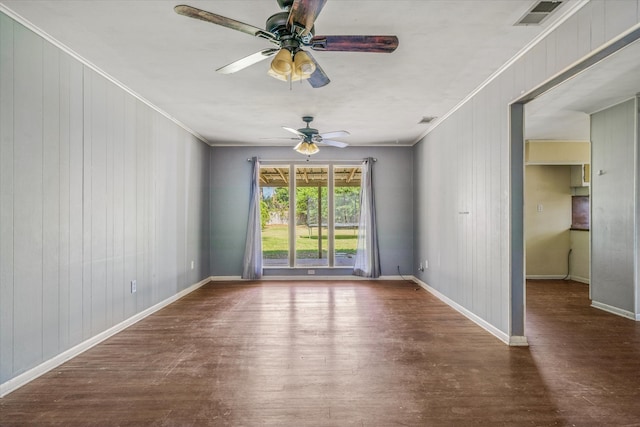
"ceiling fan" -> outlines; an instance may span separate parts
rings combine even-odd
[[[312,128],[308,125],[313,121],[313,117],[309,116],[305,116],[301,119],[306,123],[306,127],[298,129],[295,129],[283,126],[284,129],[298,136],[290,139],[299,140],[298,144],[294,148],[295,151],[305,155],[311,155],[316,153],[319,151],[318,144],[343,148],[348,146],[348,144],[343,142],[334,140],[329,138],[338,138],[350,135],[348,131],[343,130],[323,133],[319,133],[317,129]]]
[[[271,42],[275,47],[267,48],[215,70],[224,74],[234,73],[273,56],[269,72],[271,76],[284,81],[294,81],[307,79],[312,87],[317,88],[324,86],[331,81],[310,53],[302,48],[307,47],[316,51],[337,51],[391,53],[398,47],[398,40],[397,36],[379,35],[337,35],[315,36],[314,21],[321,11],[327,0],[276,0],[283,11],[275,14],[268,18],[264,29],[187,5],[177,5],[174,9],[178,14],[212,23],[246,33]]]

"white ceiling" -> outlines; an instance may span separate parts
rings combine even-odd
[[[629,99],[640,92],[640,42],[636,41],[623,49],[525,105],[525,138],[540,140],[590,140],[590,120],[589,115]]]
[[[292,136],[280,127],[302,127],[301,115],[316,116],[313,126],[324,132],[345,129],[352,134],[343,140],[353,145],[412,145],[426,132],[428,125],[417,123],[425,116],[442,117],[546,28],[570,9],[574,0],[567,1],[543,26],[516,26],[512,25],[536,2],[532,0],[411,0],[381,1],[329,0],[316,21],[316,35],[363,34],[398,35],[399,49],[390,54],[331,52],[314,52],[314,56],[332,81],[327,87],[313,89],[306,82],[290,85],[267,76],[268,60],[231,75],[216,74],[215,69],[270,46],[266,41],[224,27],[178,15],[172,10],[175,5],[184,3],[263,28],[267,17],[279,11],[276,0],[89,1],[49,0],[0,0],[0,9],[40,30],[214,145],[271,145],[288,144],[292,141],[264,139]]]

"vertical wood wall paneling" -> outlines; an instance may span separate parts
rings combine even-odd
[[[59,211],[58,268],[59,285],[58,290],[58,308],[59,350],[70,347],[70,120],[71,116],[70,111],[71,106],[70,91],[71,84],[70,63],[71,57],[59,51],[59,147],[58,154],[59,174],[58,178],[59,186],[59,198],[58,207]]]
[[[547,64],[546,75],[551,76],[560,70],[559,69],[556,64],[557,58],[557,39],[558,35],[555,31],[547,36],[543,42],[546,48],[546,66]],[[510,94],[513,96],[514,94]]]
[[[83,216],[83,247],[82,264],[83,268],[82,281],[82,309],[82,339],[89,339],[92,335],[92,314],[91,310],[92,304],[92,279],[93,275],[92,270],[93,231],[92,220],[92,215],[93,210],[92,205],[92,158],[92,128],[93,124],[92,113],[92,92],[93,86],[92,82],[93,72],[86,67],[83,67],[83,136],[82,141],[83,145],[83,175],[82,179],[83,187],[83,206],[82,210]]]
[[[635,276],[634,281],[635,303],[634,312],[636,320],[640,320],[640,94],[636,94],[635,101],[635,180],[634,184],[635,190],[635,238],[634,242],[635,260]],[[638,5],[640,15],[640,1]]]
[[[16,309],[14,313],[14,331],[15,335],[14,370],[18,372],[24,371],[42,359],[43,287],[43,41],[33,33],[17,24],[15,28],[14,53],[14,127],[14,236],[20,236],[14,240],[14,300]]]
[[[187,270],[187,234],[188,222],[187,224],[188,213],[187,196],[189,187],[195,184],[191,182],[189,172],[191,159],[188,155],[188,150],[187,146],[191,142],[186,138],[180,138],[182,148],[176,152],[176,190],[175,198],[176,202],[175,211],[176,230],[175,243],[176,244],[175,261],[178,287],[183,287],[187,285],[188,281]],[[208,242],[211,242],[208,233],[205,236]],[[205,156],[207,163],[211,162],[207,155]],[[210,178],[207,174],[206,178],[208,183]]]
[[[462,257],[459,264],[463,280],[458,281],[457,295],[464,301],[464,307],[473,310],[476,293],[476,279],[473,275],[473,261],[474,257],[473,248],[473,217],[476,213],[474,204],[473,191],[474,169],[473,149],[475,142],[475,129],[473,121],[473,103],[469,103],[461,108],[465,124],[463,134],[460,139],[462,141],[461,150],[463,167],[460,171],[461,180],[459,189],[460,193],[458,219],[459,217],[459,231],[461,239],[460,246]]]
[[[179,194],[184,192],[186,188],[182,187],[178,190],[179,186],[183,183],[184,176],[178,172],[178,168],[182,169],[178,159],[178,152],[183,151],[177,149],[177,145],[173,143],[172,130],[168,128],[163,127],[156,130],[156,141],[155,150],[157,157],[157,173],[154,192],[156,193],[155,202],[156,220],[154,232],[158,249],[154,257],[155,274],[159,279],[158,287],[167,292],[172,286],[164,281],[172,277],[178,277],[179,266],[177,258],[177,253],[184,242],[178,241],[179,231],[180,223],[176,220],[178,211],[185,209],[184,201],[179,201]]]
[[[106,309],[108,293],[106,288],[107,254],[107,198],[106,194],[107,168],[106,159],[107,155],[106,142],[107,127],[106,88],[106,80],[91,71],[91,96],[89,101],[91,112],[91,155],[90,159],[91,167],[91,272],[91,334],[94,335],[106,329]]]
[[[592,164],[595,171],[591,185],[592,197],[592,206],[591,257],[592,272],[591,288],[593,301],[606,304],[630,312],[634,312],[635,283],[634,276],[634,235],[629,231],[634,229],[635,208],[634,199],[634,181],[636,165],[634,161],[636,131],[635,119],[636,113],[635,98],[597,113],[591,115],[592,149]],[[602,176],[597,172],[603,170]]]
[[[574,15],[566,20],[564,24],[556,30],[557,35],[556,66],[559,69],[564,69],[579,59],[578,54],[578,47],[579,19],[577,15]]]
[[[487,212],[490,201],[490,196],[487,186],[488,179],[487,156],[493,143],[489,137],[489,128],[498,125],[494,122],[490,121],[491,117],[488,113],[488,97],[486,91],[474,99],[473,119],[475,134],[479,137],[474,140],[473,155],[474,167],[473,192],[474,204],[472,220],[474,245],[473,276],[476,282],[475,291],[478,295],[476,299],[477,311],[483,318],[490,319],[490,292],[487,274],[488,261],[483,254],[487,254],[489,236],[487,231],[488,216]]]
[[[84,268],[85,227],[84,204],[85,189],[84,184],[84,126],[84,67],[68,56],[69,66],[69,342],[71,346],[78,344],[85,338],[85,296],[90,297],[89,293],[85,291]]]
[[[59,350],[59,303],[60,278],[59,274],[60,258],[60,116],[60,85],[59,50],[50,44],[44,42],[43,57],[43,209],[43,281],[42,285],[43,293],[43,316],[42,320],[43,342],[43,356],[46,360],[57,354]]]
[[[591,50],[595,50],[607,41],[605,31],[606,27],[605,22],[606,18],[605,9],[605,1],[591,1],[585,6],[591,10]]]
[[[198,210],[199,202],[198,197],[200,193],[199,186],[200,186],[198,168],[198,154],[194,144],[185,144],[185,157],[188,162],[188,166],[185,171],[187,175],[187,180],[189,183],[185,191],[187,198],[185,205],[187,209],[185,213],[185,221],[186,225],[185,234],[185,253],[186,259],[183,267],[186,272],[185,277],[190,280],[194,275],[195,271],[191,269],[191,261],[198,261],[195,257],[198,245],[199,237],[196,232],[199,222],[199,214]]]
[[[202,235],[209,242],[202,220],[210,218],[208,201],[203,205],[208,189],[208,147],[166,118],[87,67],[6,16],[0,13],[0,380],[2,384],[170,296],[210,275],[208,267],[186,277],[187,229],[195,243],[189,246],[193,259],[208,259],[210,249],[201,245]],[[166,217],[157,216],[160,209],[155,197],[165,189],[156,187],[158,182],[171,184],[175,189],[163,205],[174,211]],[[159,252],[167,254],[174,266],[158,274]],[[160,243],[156,238],[157,230],[174,229],[169,241]],[[129,293],[131,279],[137,279],[141,296]],[[159,163],[169,165],[171,170],[157,169]],[[154,150],[161,140],[165,150]],[[187,190],[194,194],[193,200],[187,200]],[[195,219],[187,225],[187,212]]]
[[[114,85],[108,82],[106,86],[105,113],[106,130],[105,135],[105,213],[106,217],[105,230],[105,303],[105,324],[108,326],[113,324],[114,314],[114,309],[118,302],[114,297],[114,268],[115,224],[114,224],[116,209],[114,202],[115,197],[114,192],[114,149],[116,142],[118,131],[117,120],[118,112],[117,108],[118,106],[114,99],[121,91]]]
[[[511,220],[511,195],[512,191],[511,180],[511,169],[510,108],[509,103],[513,101],[515,90],[515,69],[511,66],[501,74],[500,78],[495,80],[498,86],[497,91],[494,95],[499,99],[500,108],[491,113],[499,117],[499,142],[500,149],[499,153],[500,161],[500,203],[496,199],[500,213],[498,221],[500,232],[500,249],[501,259],[499,275],[494,276],[493,280],[498,280],[503,286],[492,286],[501,297],[502,321],[493,325],[501,326],[500,330],[509,332],[511,319],[511,296],[512,274],[511,270],[512,244],[510,236]],[[544,43],[545,49],[537,52],[541,57],[547,58],[546,43]]]
[[[449,196],[445,198],[444,212],[434,217],[441,217],[446,227],[439,228],[436,222],[432,223],[428,229],[427,234],[439,232],[442,242],[449,241],[451,245],[438,247],[438,241],[432,242],[431,251],[441,254],[442,266],[446,272],[442,283],[432,282],[432,286],[437,286],[439,291],[446,291],[445,283],[451,283],[450,297],[463,304],[462,295],[461,271],[462,271],[461,257],[464,253],[464,240],[461,226],[463,218],[461,218],[459,213],[464,207],[460,199],[460,189],[462,188],[465,175],[464,170],[469,167],[465,162],[463,147],[465,134],[461,135],[456,135],[457,130],[450,124],[446,124],[443,130],[442,140],[435,140],[431,142],[432,150],[432,162],[438,164],[438,157],[444,157],[442,169],[445,174],[431,174],[429,181],[435,183],[439,182],[439,176],[448,176],[451,180],[453,191],[448,192]],[[427,200],[424,209],[428,208],[430,200]],[[429,276],[433,278],[433,269]]]
[[[637,23],[637,7],[630,7],[632,2],[630,1],[622,1],[610,0],[605,3],[605,37],[607,41],[617,36]]]
[[[471,101],[450,116],[419,143],[428,146],[414,164],[424,163],[427,152],[442,162],[445,151],[437,148],[431,153],[429,145],[452,145],[458,143],[460,179],[451,183],[458,200],[466,199],[465,181],[471,176],[474,181],[468,184],[473,188],[480,188],[480,174],[485,174],[484,184],[495,174],[499,175],[499,191],[495,194],[488,191],[487,223],[492,223],[499,236],[491,246],[499,247],[500,261],[496,264],[498,271],[486,273],[491,301],[488,318],[481,313],[485,297],[477,288],[477,284],[467,278],[464,265],[470,255],[476,272],[482,263],[489,265],[495,253],[477,254],[483,246],[482,241],[485,237],[476,229],[466,229],[459,219],[458,236],[459,267],[454,277],[448,278],[430,272],[426,275],[432,280],[429,284],[462,306],[469,308],[469,297],[472,301],[473,311],[501,330],[516,336],[522,334],[522,325],[512,325],[513,319],[522,318],[519,290],[511,286],[514,281],[521,281],[519,277],[512,277],[511,268],[518,268],[510,264],[512,251],[519,242],[508,237],[509,230],[513,229],[512,212],[512,183],[508,113],[509,103],[557,73],[578,59],[636,23],[638,19],[637,3],[628,1],[599,1],[589,3],[580,10],[579,14],[569,19],[495,79],[495,84],[486,85],[474,98],[481,99],[499,99],[499,104]],[[446,215],[446,206],[431,202],[416,207],[415,228],[426,235],[415,237],[421,243],[415,247],[418,253],[426,247],[443,249],[444,243],[436,241],[438,233],[423,224],[430,224],[425,218]],[[472,164],[474,172],[468,173],[469,168],[465,155],[470,151],[474,151],[478,144],[488,148],[495,137],[500,150],[492,155],[500,159],[499,172],[477,158]],[[480,128],[470,130],[469,109],[486,108],[487,127],[499,127],[496,131],[487,133]],[[509,307],[510,297],[514,301],[511,314],[505,309],[499,320],[493,313],[497,311],[495,298],[500,298],[500,306]],[[421,181],[415,183],[414,192],[424,192],[428,185]],[[473,209],[481,208],[481,200],[476,199]],[[468,254],[469,246],[474,248],[474,253]],[[472,227],[479,227],[481,223],[476,221]],[[587,48],[585,34],[589,34]],[[470,134],[464,135],[465,127]],[[478,117],[482,114],[471,112]],[[462,129],[455,132],[450,129]]]
[[[146,219],[145,215],[146,211],[146,205],[145,200],[147,196],[145,192],[146,154],[148,123],[148,112],[145,107],[140,101],[136,101],[136,153],[135,176],[136,196],[135,200],[136,210],[136,262],[135,277],[137,284],[136,313],[147,307],[148,300],[146,295],[149,291],[147,283],[144,276],[145,268],[145,243]]]
[[[175,162],[175,157],[165,160],[165,156],[171,157],[166,150],[170,145],[171,131],[164,123],[160,115],[153,111],[151,117],[152,124],[150,137],[151,147],[150,156],[153,179],[151,183],[150,192],[151,200],[149,237],[152,243],[149,247],[150,269],[151,301],[162,299],[165,291],[164,287],[176,288],[159,277],[164,277],[164,271],[169,275],[174,271],[169,264],[161,274],[162,268],[159,264],[159,253],[172,250],[164,246],[160,249],[156,247],[161,241],[158,228],[159,224],[167,228],[171,227],[169,218],[173,216],[170,211],[166,212],[160,211],[157,199],[168,197],[164,183],[170,175],[175,180],[175,171],[165,170],[161,165]],[[161,233],[168,233],[170,230],[162,230]]]
[[[131,280],[135,280],[137,276],[137,185],[137,138],[137,129],[136,125],[137,119],[137,102],[134,98],[126,96],[124,109],[125,115],[123,151],[124,160],[123,165],[124,186],[123,190],[124,206],[124,221],[123,225],[124,239],[123,245],[124,255],[124,290],[126,297],[124,301],[123,315],[126,319],[137,312],[138,293],[131,294],[130,286]]]
[[[14,319],[14,173],[13,163],[14,155],[14,66],[14,22],[0,12],[0,384],[10,378],[13,371],[14,337],[13,331]]]
[[[500,177],[503,172],[500,155],[501,151],[501,129],[506,123],[505,114],[493,117],[487,113],[487,120],[493,119],[494,123],[487,127],[487,137],[490,142],[490,146],[486,153],[488,170],[486,171],[488,180],[487,185],[488,189],[486,222],[484,226],[487,237],[487,243],[486,253],[495,254],[488,259],[486,278],[487,282],[489,319],[490,323],[498,326],[503,331],[509,326],[503,323],[504,315],[509,307],[502,302],[502,293],[501,288],[491,285],[495,278],[500,276],[502,262],[501,251],[501,243],[504,233],[499,223],[500,213],[500,203],[494,202],[501,199],[501,186]],[[504,104],[499,95],[488,96],[486,108],[487,111],[499,111]],[[493,80],[488,89],[488,93],[499,94],[501,89],[499,82]]]
[[[546,75],[547,64],[546,43],[542,42],[535,45],[526,57],[530,58],[529,62],[531,65],[531,75],[527,82],[532,87],[536,86],[540,81],[542,77]]]
[[[144,210],[145,214],[144,227],[145,225],[144,244],[144,279],[147,286],[144,293],[145,301],[145,308],[151,307],[156,300],[157,291],[155,289],[156,284],[153,276],[153,264],[155,225],[155,213],[154,209],[155,199],[154,189],[155,179],[155,154],[153,150],[155,144],[154,135],[154,130],[157,123],[155,119],[157,112],[151,109],[145,104],[141,104],[147,116],[146,129],[145,152],[144,156],[145,166],[144,183],[145,187]]]
[[[125,107],[125,99],[126,95],[115,87],[110,86],[108,101],[109,123],[109,132],[108,145],[111,151],[111,197],[109,203],[111,217],[111,242],[110,255],[112,260],[110,282],[112,303],[109,307],[110,323],[117,324],[125,319],[124,312],[125,299],[129,296],[130,292],[127,288],[128,283],[125,277],[124,262],[124,221],[125,213],[124,194],[125,190],[124,171]]]
[[[591,8],[587,5],[581,9],[577,12],[578,22],[578,32],[577,41],[578,57],[583,57],[591,51],[591,28],[592,12]]]

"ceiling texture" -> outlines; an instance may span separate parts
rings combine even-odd
[[[533,0],[445,0],[380,1],[328,0],[315,22],[315,35],[397,35],[400,44],[394,53],[325,52],[311,51],[331,81],[326,87],[313,88],[306,82],[282,82],[267,75],[270,59],[232,74],[221,74],[214,70],[272,45],[265,40],[221,26],[174,13],[174,5],[186,4],[262,28],[268,17],[281,11],[276,0],[238,0],[176,1],[130,0],[126,1],[0,0],[0,9],[56,43],[175,120],[213,146],[279,145],[290,144],[291,134],[281,127],[303,128],[302,116],[314,116],[312,126],[323,132],[346,130],[352,134],[341,140],[355,146],[405,146],[414,144],[437,122],[551,25],[573,9],[577,0],[566,1],[541,25],[513,25],[537,2]],[[430,124],[420,123],[426,117],[437,117]]]
[[[525,138],[532,140],[573,140],[590,141],[590,115],[629,99],[640,92],[640,42],[636,41],[602,61],[525,105]]]

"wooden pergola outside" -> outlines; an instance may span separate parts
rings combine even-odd
[[[322,259],[322,188],[328,187],[329,168],[324,166],[299,167],[295,166],[295,182],[296,188],[303,187],[317,187],[317,220],[316,225],[318,229],[318,259]],[[263,165],[260,169],[260,187],[289,187],[289,170],[288,166],[275,166],[271,167]],[[334,183],[334,187],[359,187],[361,180],[361,170],[360,166],[333,166]],[[307,224],[308,228],[314,225]]]

